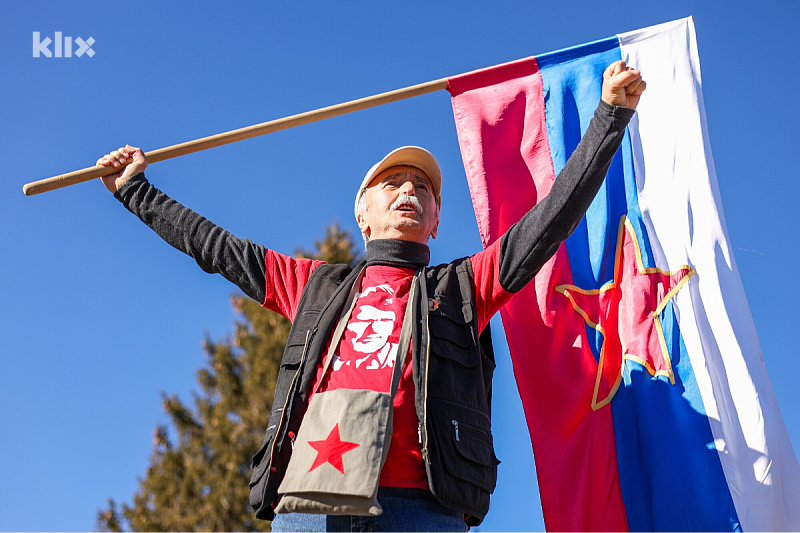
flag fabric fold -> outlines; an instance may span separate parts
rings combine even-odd
[[[707,132],[693,19],[689,18],[619,35],[577,47],[473,72],[448,80],[458,136],[483,245],[489,246],[546,194],[585,131],[600,98],[603,70],[619,58],[641,70],[648,86],[603,185],[580,225],[530,284],[514,297],[501,313],[533,445],[545,522],[548,530],[800,530],[800,470],[769,382],[754,327],[727,234]]]

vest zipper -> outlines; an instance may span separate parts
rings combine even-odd
[[[460,441],[459,432],[459,424],[457,420],[454,419],[451,421],[454,427],[455,431],[455,439],[456,441]]]
[[[427,446],[428,441],[427,426],[427,408],[428,382],[430,355],[430,337],[428,317],[426,315],[426,321],[425,326],[427,335],[426,336],[426,359],[425,370],[424,393],[424,397],[423,420],[421,429],[422,445],[421,454],[427,466],[428,467],[432,464],[431,463]],[[429,468],[425,469],[428,470],[429,484],[431,484],[430,479],[431,477]]]
[[[281,416],[272,445],[269,458],[271,464],[274,457],[274,450],[277,443],[279,434],[281,430],[290,398],[295,388],[296,381],[302,369],[307,352],[311,331],[310,328],[307,332],[303,350],[299,367],[292,380],[288,394],[282,410]],[[294,449],[294,437],[292,432],[289,433],[292,449]],[[277,467],[271,466],[271,470],[275,471]]]

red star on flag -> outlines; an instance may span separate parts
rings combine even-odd
[[[568,298],[574,309],[582,316],[586,323],[604,335],[591,407],[596,410],[608,404],[615,394],[621,382],[625,361],[629,360],[641,364],[654,376],[666,376],[673,385],[675,381],[672,365],[659,315],[667,304],[688,281],[695,271],[690,267],[685,265],[673,272],[644,267],[636,234],[627,217],[623,216],[620,222],[616,251],[614,277],[611,282],[596,290],[585,290],[573,285],[559,285],[554,289]]]
[[[341,441],[339,426],[338,422],[331,431],[325,440],[315,441],[309,441],[308,444],[318,452],[316,457],[309,471],[310,472],[325,463],[329,463],[344,475],[344,468],[342,455],[361,445],[353,442]]]

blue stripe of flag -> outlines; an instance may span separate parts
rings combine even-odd
[[[675,375],[675,386],[665,377],[654,378],[639,364],[628,362],[623,375],[623,383],[612,402],[620,480],[630,530],[675,531],[679,530],[712,531],[740,530],[739,522],[715,446],[710,427],[686,350],[670,303],[661,315]],[[607,65],[621,58],[617,37],[537,57],[543,79],[548,136],[556,175],[561,170],[588,126],[601,95],[602,75]],[[584,289],[596,289],[613,280],[616,242],[620,218],[627,213],[639,240],[645,266],[655,266],[650,243],[639,207],[629,139],[627,133],[622,148],[613,161],[606,180],[585,217],[566,244],[574,284]],[[590,343],[598,361],[603,336],[587,327]]]

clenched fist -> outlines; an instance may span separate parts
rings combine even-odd
[[[637,107],[640,97],[646,88],[646,84],[641,75],[640,71],[627,66],[625,62],[621,60],[611,64],[604,72],[603,76],[602,95],[602,100],[611,105],[623,106],[632,109]]]

